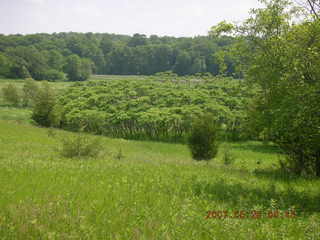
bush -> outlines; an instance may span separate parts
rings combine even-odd
[[[27,78],[25,81],[25,82],[22,89],[22,102],[24,106],[33,106],[36,101],[36,97],[39,93],[39,87],[36,81],[31,78]]]
[[[51,117],[55,102],[55,96],[53,90],[52,90],[47,82],[44,82],[39,90],[37,95],[36,98],[36,102],[34,106],[32,114],[32,118],[35,122],[41,126],[43,126],[48,127],[52,125],[51,121],[52,123]]]
[[[207,115],[201,117],[193,123],[190,134],[188,138],[188,146],[191,152],[193,159],[198,160],[209,160],[215,157],[217,153],[218,149],[218,129],[217,125],[213,119],[213,116]]]
[[[102,145],[100,139],[96,138],[91,139],[86,135],[83,133],[77,133],[77,134],[70,137],[65,137],[61,139],[62,147],[60,150],[60,155],[67,158],[82,158],[91,157],[93,158],[98,156],[102,149]]]
[[[19,95],[18,90],[16,86],[12,84],[9,84],[3,88],[2,91],[4,100],[14,105],[14,106],[18,106],[21,100]]]

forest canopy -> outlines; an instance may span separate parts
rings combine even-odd
[[[143,34],[135,34],[132,36],[103,33],[80,33],[70,32],[68,33],[57,33],[49,34],[43,33],[27,35],[0,35],[0,76],[11,78],[24,78],[31,77],[37,80],[47,80],[51,81],[67,79],[73,81],[78,81],[85,80],[90,73],[99,74],[134,75],[151,75],[159,72],[172,71],[179,75],[189,75],[208,72],[214,75],[219,74],[218,56],[214,54],[234,42],[234,38],[225,36],[218,37],[200,36],[192,38],[186,37],[161,37],[154,35],[148,37]],[[234,70],[234,66],[232,61],[226,61],[227,67],[226,72],[228,76],[236,76]]]

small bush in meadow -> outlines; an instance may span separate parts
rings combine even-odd
[[[2,89],[2,93],[4,100],[11,104],[15,106],[18,106],[20,102],[21,99],[19,95],[18,90],[16,86],[12,84],[8,84]]]
[[[218,128],[215,122],[213,117],[209,115],[205,115],[200,117],[200,118],[193,122],[190,134],[188,138],[188,146],[191,152],[192,158],[196,160],[209,160],[215,157],[218,151]]]
[[[44,82],[39,90],[37,95],[36,96],[35,101],[36,101],[33,107],[32,118],[37,124],[41,126],[48,127],[52,125],[52,122],[51,117],[55,102],[55,95],[53,90],[49,85],[47,82]]]
[[[62,146],[60,150],[60,155],[67,158],[85,158],[89,157],[93,158],[98,156],[102,149],[102,144],[99,138],[90,138],[86,135],[85,134],[80,132],[70,137],[65,137],[61,139],[61,142]]]

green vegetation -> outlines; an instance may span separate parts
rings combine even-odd
[[[96,74],[131,75],[152,75],[158,72],[173,71],[180,75],[190,75],[208,72],[214,75],[219,74],[219,68],[218,59],[211,54],[220,50],[234,41],[232,37],[223,36],[214,38],[206,36],[201,36],[193,38],[181,37],[182,38],[168,37],[161,37],[154,35],[147,37],[142,34],[136,34],[129,36],[101,33],[78,33],[70,32],[68,33],[40,34],[20,35],[0,35],[0,77],[13,78],[27,78],[31,77],[36,80],[61,81],[67,79],[71,81],[80,81],[88,79],[88,75],[92,72]],[[236,75],[234,71],[234,62],[230,61],[226,63],[229,76]]]
[[[200,115],[198,119],[194,120],[191,126],[190,137],[189,135],[187,140],[188,146],[191,152],[192,158],[196,160],[205,160],[207,161],[213,159],[217,155],[219,143],[218,145],[218,134],[219,128],[216,122],[214,117],[208,114],[204,115]]]
[[[238,40],[232,45],[228,46],[228,50],[224,51],[224,57],[233,59],[245,75],[246,82],[257,85],[259,89],[248,113],[249,118],[248,127],[252,135],[257,137],[263,135],[264,139],[278,144],[287,157],[281,166],[291,172],[297,174],[313,175],[320,176],[320,119],[319,115],[320,109],[319,98],[320,80],[320,63],[319,59],[320,45],[320,36],[319,1],[308,1],[312,14],[306,17],[305,13],[301,13],[302,9],[295,6],[292,2],[284,0],[262,0],[266,7],[261,9],[256,9],[251,12],[251,17],[241,25],[231,27],[223,21],[212,29],[218,33],[225,30],[229,35],[231,31]],[[293,21],[297,16],[304,17],[298,24]]]
[[[27,109],[16,108],[10,107],[4,106],[6,107],[0,107],[0,119],[3,120],[10,120],[22,123],[31,123],[31,117],[32,111]]]
[[[220,148],[220,150],[223,152],[221,153],[223,162],[225,165],[229,165],[233,164],[236,160],[236,156],[233,152],[231,147],[230,147],[228,143],[224,143]],[[260,164],[260,162],[258,159],[257,163]]]
[[[61,156],[68,158],[94,158],[98,157],[102,147],[101,145],[101,141],[97,138],[91,140],[88,136],[80,132],[73,136],[66,138],[64,137],[60,139],[61,145],[62,145],[60,151]],[[47,135],[54,136],[56,136],[55,135],[51,133]]]
[[[54,117],[52,114],[55,102],[55,95],[53,91],[47,83],[45,82],[46,83],[42,83],[41,88],[39,88],[37,93],[36,94],[35,99],[35,103],[33,109],[32,118],[35,122],[36,123],[42,126],[49,127],[51,124],[52,120]]]
[[[119,137],[128,139],[155,140],[177,142],[185,142],[189,133],[192,119],[197,118],[204,113],[211,113],[219,123],[224,124],[225,135],[227,139],[240,139],[246,137],[241,131],[245,117],[244,107],[253,91],[246,88],[242,80],[236,80],[229,78],[197,78],[193,77],[187,78],[168,78],[161,76],[157,76],[151,79],[126,80],[90,81],[86,83],[78,83],[68,89],[60,95],[55,106],[55,126],[71,130],[77,130],[85,123],[85,131],[115,137]]]
[[[20,102],[20,99],[17,88],[12,84],[8,84],[8,85],[2,88],[2,93],[4,100],[14,105],[14,106],[18,106]]]
[[[55,149],[60,146],[59,138],[69,138],[72,134],[56,130],[56,138],[48,137],[46,129],[0,121],[0,140],[2,146],[0,150],[0,175],[1,193],[0,206],[0,234],[3,239],[59,239],[63,238],[94,239],[133,239],[137,238],[210,239],[214,236],[221,239],[247,239],[254,235],[256,239],[283,239],[287,238],[298,239],[319,239],[318,225],[320,218],[319,213],[319,180],[310,180],[281,175],[274,172],[272,165],[278,161],[273,148],[253,142],[230,144],[239,158],[236,164],[224,169],[221,156],[208,165],[192,161],[186,146],[175,144],[127,141],[119,139],[111,139],[100,137],[104,147],[105,155],[91,161],[62,158]],[[270,210],[278,209],[284,211],[290,208],[296,209],[297,218],[269,218],[265,215],[262,219],[205,219],[207,211],[216,210],[241,211],[261,210],[265,214]],[[126,157],[120,160],[115,157],[121,148]],[[261,164],[255,163],[260,158]]]
[[[32,106],[36,103],[36,99],[39,91],[39,86],[33,79],[29,78],[30,79],[26,79],[22,89],[22,96],[23,106],[25,107]]]
[[[0,239],[276,239],[320,239],[319,225],[320,219],[320,128],[319,103],[320,3],[316,0],[307,0],[308,14],[286,0],[262,0],[266,8],[252,10],[250,18],[238,26],[224,22],[212,27],[207,37],[177,38],[137,35],[132,37],[106,34],[83,34],[71,33],[0,36],[0,75],[12,79],[0,79]],[[94,75],[88,82],[91,73],[134,74],[141,76]],[[53,81],[39,83],[32,79]],[[212,160],[206,162],[193,160]]]
[[[75,55],[70,55],[66,60],[65,71],[67,74],[69,80],[72,81],[82,81],[87,80],[90,76],[92,69],[90,60],[86,59],[81,59],[79,56]]]

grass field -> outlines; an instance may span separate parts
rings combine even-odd
[[[56,130],[56,137],[49,137],[48,130],[14,122],[1,120],[0,125],[0,197],[0,239],[320,239],[319,230],[319,180],[296,178],[287,178],[272,172],[272,163],[276,163],[277,156],[270,149],[257,142],[237,143],[232,144],[234,151],[238,158],[233,166],[223,166],[220,156],[209,164],[192,161],[186,147],[182,145],[161,143],[128,141],[101,137],[104,145],[104,153],[97,159],[67,159],[60,157],[57,151],[59,147],[59,139],[71,133]],[[262,211],[263,217],[259,219],[224,218],[220,219],[214,218],[205,219],[208,211],[227,211],[232,217],[235,211],[245,211],[247,217],[254,210]],[[285,211],[291,208],[296,209],[297,216],[293,218],[270,218],[265,215],[271,210]],[[115,157],[121,147],[124,157],[120,160]],[[257,160],[262,161],[258,166]]]
[[[23,85],[25,81],[24,79],[0,79],[0,91],[6,84],[13,83],[18,89],[22,89]],[[49,85],[54,88],[54,89],[59,91],[60,90],[64,89],[64,88],[69,86],[73,84],[72,82],[49,82]]]
[[[99,137],[103,144],[103,151],[97,159],[68,159],[60,156],[59,151],[61,139],[75,133],[36,127],[30,124],[30,110],[16,108],[0,107],[0,239],[149,239],[275,239],[320,239],[320,180],[289,176],[277,172],[277,163],[280,156],[275,146],[254,142],[229,143],[236,158],[235,163],[227,166],[223,164],[221,151],[210,163],[192,161],[186,145],[151,142],[131,141]],[[228,217],[206,219],[207,211],[227,211]],[[262,213],[261,218],[251,218],[253,211]],[[281,217],[271,217],[270,213],[274,213],[278,210]],[[121,148],[123,159],[116,158]]]

